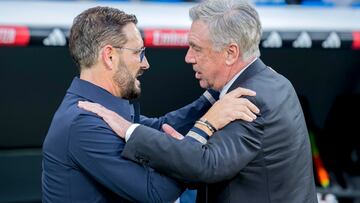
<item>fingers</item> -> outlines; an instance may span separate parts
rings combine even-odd
[[[257,114],[261,111],[256,107],[258,106],[256,106],[251,102],[247,99],[243,98],[241,99],[245,100],[245,104],[248,109],[252,112]]]
[[[169,125],[167,124],[163,124],[162,127],[163,131],[167,134],[172,135],[176,130]]]
[[[241,119],[252,122],[254,120],[257,118],[256,114],[259,113],[259,109],[251,102],[247,99],[243,98],[239,98],[237,104],[237,109],[235,113],[235,119]]]
[[[184,137],[184,136],[177,132],[174,128],[167,124],[163,124],[162,127],[163,131],[167,134],[179,140],[183,139]]]
[[[253,91],[249,89],[239,87],[235,89],[228,93],[226,94],[232,97],[250,96],[256,96],[256,92]]]
[[[101,117],[104,117],[104,115],[109,114],[111,114],[112,111],[109,110],[104,107],[103,106],[99,104],[86,101],[79,101],[77,106],[83,109],[94,113]]]
[[[96,113],[100,112],[100,105],[95,103],[93,103],[86,101],[79,101],[78,103],[78,107],[82,108],[82,109],[98,114]]]
[[[246,108],[245,109],[242,113],[246,115],[247,117],[251,118],[251,121],[255,120],[257,117],[252,111],[249,110],[251,109]]]
[[[256,119],[256,116],[255,117],[255,118],[254,118],[243,112],[237,112],[236,115],[236,119],[234,120],[239,119],[246,121],[251,122],[255,119]]]

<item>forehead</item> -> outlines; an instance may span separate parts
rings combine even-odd
[[[123,31],[126,35],[127,39],[128,40],[126,44],[130,44],[135,46],[142,47],[143,45],[143,41],[139,30],[134,23],[128,23],[128,24],[124,26]]]
[[[197,20],[192,23],[189,34],[189,42],[190,44],[203,45],[211,43],[209,35],[209,30],[207,24],[201,20]]]

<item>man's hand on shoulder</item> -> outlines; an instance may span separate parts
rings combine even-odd
[[[222,128],[226,125],[235,120],[240,119],[246,121],[251,122],[257,118],[255,115],[259,113],[259,109],[252,103],[247,99],[241,96],[256,96],[255,92],[251,90],[240,87],[228,93],[214,104],[209,110],[201,119],[208,121],[212,127],[213,127],[217,130]]]
[[[171,136],[176,139],[181,140],[185,137],[184,136],[178,132],[171,126],[168,124],[163,124],[162,126],[162,130],[167,134]]]
[[[116,113],[106,108],[99,104],[86,101],[79,101],[78,104],[79,107],[85,110],[92,112],[96,114],[104,120],[114,131],[119,136],[124,139],[127,130],[131,125],[132,123],[126,120],[122,117]]]

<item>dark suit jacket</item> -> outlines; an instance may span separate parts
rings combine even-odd
[[[188,130],[192,127],[195,120],[199,118],[212,104],[203,96],[191,104],[179,110],[167,114],[163,117],[156,119],[152,119],[136,115],[132,106],[128,101],[115,97],[105,90],[90,83],[75,77],[54,117],[43,145],[43,163],[42,182],[43,202],[55,203],[76,202],[92,203],[99,202],[125,202],[129,201],[142,202],[172,202],[180,195],[182,189],[173,179],[163,176],[150,168],[123,158],[121,155],[125,142],[117,136],[103,120],[94,114],[83,110],[77,107],[77,103],[84,100],[98,103],[122,116],[129,121],[139,120],[144,124],[159,129],[163,122],[175,124],[178,129]]]
[[[200,202],[267,203],[312,203],[317,202],[312,166],[311,152],[307,129],[301,107],[294,89],[290,82],[284,77],[263,64],[261,60],[257,59],[234,82],[229,91],[237,87],[243,87],[251,89],[257,92],[256,97],[249,98],[260,110],[260,114],[254,122],[234,121],[215,133],[206,144],[202,144],[191,137],[187,136],[182,141],[178,141],[168,136],[161,135],[161,132],[142,126],[136,128],[126,145],[122,154],[125,157],[136,161],[140,161],[170,176],[187,181],[208,183],[207,188],[200,190],[199,195]]]

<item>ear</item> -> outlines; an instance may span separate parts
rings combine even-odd
[[[240,50],[238,45],[236,43],[232,43],[229,45],[228,46],[225,51],[225,61],[226,65],[230,66],[236,62],[239,58],[240,54]]]
[[[114,58],[114,51],[115,51],[113,47],[109,45],[105,45],[107,46],[104,46],[102,50],[100,52],[100,56],[104,65],[105,65],[105,68],[110,69],[112,69],[114,61],[113,62]]]

